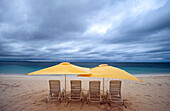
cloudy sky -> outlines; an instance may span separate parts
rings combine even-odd
[[[49,0],[0,0],[0,60],[43,60],[66,61],[116,61],[120,62],[124,61],[139,62],[170,61],[170,0]]]

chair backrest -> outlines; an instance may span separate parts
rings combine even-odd
[[[119,94],[121,97],[121,81],[117,80],[112,80],[111,79],[110,84],[109,92],[115,95]]]
[[[61,88],[60,90],[60,81],[58,80],[49,80],[49,82],[50,92],[51,96],[56,95],[60,92]]]
[[[100,94],[100,81],[90,81],[89,84],[89,92],[92,94]]]
[[[70,81],[71,85],[71,93],[80,93],[82,89],[81,80],[72,80]]]

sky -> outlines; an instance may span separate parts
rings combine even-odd
[[[122,62],[166,62],[170,61],[170,0],[49,0],[0,0],[0,60],[21,60],[42,61],[40,60],[49,61],[89,61]]]

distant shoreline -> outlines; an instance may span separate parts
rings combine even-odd
[[[65,76],[65,74],[61,75],[56,75],[58,74],[54,75],[32,75],[18,74],[0,74],[0,76],[20,76],[24,77],[24,76],[28,77],[32,76],[30,77],[35,77],[38,76],[40,77],[45,76],[43,77],[48,76]],[[140,77],[144,77],[157,76],[170,76],[170,73],[165,73],[167,74],[133,74],[133,76]],[[76,76],[76,74],[74,75],[66,75],[69,76]],[[77,73],[77,75],[78,75],[78,74]]]

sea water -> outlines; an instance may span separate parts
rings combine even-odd
[[[128,72],[133,75],[138,75],[143,74],[147,75],[152,74],[152,75],[159,74],[170,74],[170,63],[158,62],[152,62],[154,63],[148,62],[71,62],[72,64],[84,67],[91,68],[95,67],[101,64],[107,64],[124,70]],[[0,64],[0,74],[20,74],[22,75],[35,71],[45,68],[55,65],[59,64],[59,62],[39,62],[25,61],[19,62],[13,61],[9,62],[5,61],[1,61]]]

